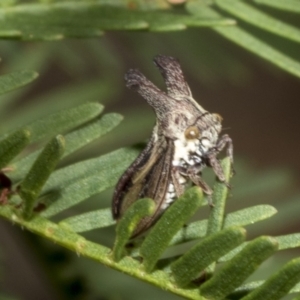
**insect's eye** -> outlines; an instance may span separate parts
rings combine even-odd
[[[220,124],[223,120],[222,116],[217,113],[214,113],[213,115]]]
[[[185,137],[188,139],[198,139],[200,137],[200,133],[199,129],[195,126],[190,126],[192,127],[188,127],[185,132]]]

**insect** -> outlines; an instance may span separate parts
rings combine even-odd
[[[146,217],[141,220],[134,232],[132,238],[139,236],[151,227],[165,210],[181,195],[189,184],[193,184],[202,188],[203,192],[209,196],[213,192],[200,175],[204,167],[208,166],[212,168],[218,179],[226,184],[223,170],[217,158],[219,152],[227,147],[227,154],[233,164],[233,146],[231,138],[226,134],[220,136],[222,117],[218,114],[210,113],[201,107],[193,98],[189,87],[184,78],[179,62],[173,57],[159,55],[154,58],[154,63],[158,68],[164,79],[167,89],[167,93],[160,90],[138,70],[134,69],[129,70],[125,76],[126,86],[138,92],[148,103],[154,109],[157,120],[150,139],[146,147],[121,177],[118,182],[113,196],[112,210],[114,219],[119,220],[131,204],[141,198],[152,198],[156,204],[155,213],[150,217]]]

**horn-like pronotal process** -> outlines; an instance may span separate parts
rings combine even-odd
[[[113,197],[112,210],[114,219],[119,220],[132,203],[141,198],[150,198],[154,200],[156,205],[155,213],[150,217],[146,217],[142,219],[133,233],[132,238],[139,236],[151,227],[161,215],[178,197],[182,195],[186,187],[191,184],[199,186],[206,195],[210,196],[213,192],[200,175],[202,171],[207,165],[212,168],[219,181],[226,183],[223,170],[217,157],[224,147],[233,164],[233,147],[231,138],[226,134],[220,135],[222,127],[221,123],[222,119],[219,114],[210,113],[201,107],[193,98],[189,87],[184,78],[180,64],[175,58],[161,55],[157,55],[154,61],[165,81],[167,92],[163,92],[144,76],[139,70],[131,69],[125,75],[126,86],[140,94],[148,103],[154,109],[157,119],[151,138],[146,147],[122,176],[117,184]]]

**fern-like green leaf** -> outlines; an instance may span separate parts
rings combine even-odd
[[[111,208],[106,208],[104,209],[96,210],[70,217],[59,222],[59,225],[77,233],[84,232],[99,228],[103,228],[109,226],[110,226],[116,223],[112,216]]]
[[[220,18],[203,19],[183,14],[175,14],[157,11],[129,10],[114,6],[105,5],[95,2],[75,2],[69,1],[65,2],[43,4],[45,3],[16,5],[8,8],[1,8],[0,13],[0,36],[8,38],[31,40],[43,39],[44,40],[58,40],[67,37],[90,37],[102,35],[103,30],[144,30],[146,29],[155,31],[176,30],[186,29],[189,26],[206,26],[225,25],[232,24],[232,21]]]
[[[138,200],[127,211],[116,227],[116,239],[112,249],[90,241],[77,233],[105,227],[115,224],[109,208],[77,214],[72,209],[68,213],[73,215],[56,224],[48,219],[101,192],[115,185],[119,177],[136,157],[138,152],[132,149],[122,149],[94,158],[72,164],[54,171],[58,161],[107,133],[118,125],[123,117],[113,113],[98,117],[103,107],[96,103],[87,103],[74,108],[52,114],[2,138],[0,145],[1,154],[0,165],[5,166],[30,142],[43,141],[43,143],[35,143],[36,151],[28,155],[15,159],[12,164],[13,170],[5,175],[16,183],[6,196],[9,201],[2,201],[0,207],[1,216],[19,225],[77,253],[93,259],[107,266],[118,270],[188,299],[233,299],[279,299],[289,292],[297,292],[300,288],[300,267],[299,259],[291,261],[267,279],[263,281],[241,285],[259,266],[265,260],[277,250],[300,247],[299,233],[275,237],[259,237],[251,241],[243,242],[245,238],[245,230],[240,226],[246,226],[270,217],[277,212],[272,206],[264,205],[254,206],[225,215],[225,204],[228,192],[228,185],[217,181],[214,186],[213,203],[208,220],[201,220],[187,224],[190,218],[202,204],[201,190],[197,187],[190,188],[169,207],[132,252],[126,251],[126,245],[140,219],[153,213],[156,204],[150,199]],[[178,16],[171,11],[165,14],[161,12],[142,12],[143,22],[147,20],[147,30],[176,30],[202,22],[208,10],[204,10],[198,21],[193,23],[196,18],[188,15],[181,15],[182,11],[178,11]],[[71,8],[71,1],[55,2],[48,5],[42,4],[23,4],[21,8],[27,7],[30,16],[33,7],[38,14],[41,7],[49,7],[50,13],[55,4],[59,7],[58,12]],[[183,254],[179,251],[175,254],[167,247],[197,239],[194,245]],[[221,162],[228,183],[231,171],[231,161],[227,158]],[[199,287],[195,280],[206,267],[205,274],[210,278]],[[266,189],[259,185],[260,178],[256,178],[255,189],[250,195],[255,196]],[[140,11],[133,12],[132,26],[139,26],[137,15]],[[275,175],[272,180],[283,183],[289,180]],[[90,7],[90,2],[81,1],[80,7]],[[124,23],[126,10],[117,6],[111,9],[124,12]],[[12,5],[12,15],[16,13],[16,6]],[[214,267],[217,263],[220,269],[214,273]],[[59,133],[65,134],[65,145],[62,137]],[[220,16],[215,16],[213,20],[221,20]],[[53,138],[44,146],[45,140]],[[143,257],[142,263],[136,256]],[[152,20],[159,13],[160,17]]]
[[[117,179],[136,156],[136,151],[128,149],[121,149],[99,157],[77,163],[54,172],[42,192],[44,196],[42,201],[47,208],[41,215],[45,217],[49,217],[57,214],[79,203],[87,198],[115,185]]]
[[[278,243],[278,249],[281,250],[295,248],[300,247],[300,239],[299,241],[300,234],[296,233],[295,234],[291,234],[280,236],[276,236],[276,240]],[[227,261],[231,259],[239,252],[243,249],[245,248],[248,243],[249,242],[245,242],[221,258],[220,261],[221,262]]]
[[[251,207],[234,212],[227,215],[224,219],[224,225],[223,223],[224,228],[227,228],[233,226],[244,226],[263,220],[272,216],[277,213],[277,211],[273,206],[267,205],[259,205],[257,206]]]
[[[64,151],[65,142],[63,136],[57,136],[48,143],[36,160],[32,166],[29,172],[21,183],[18,190],[20,196],[24,202],[23,214],[24,218],[28,219],[31,217],[33,208],[36,200],[43,186],[56,166],[62,155]]]
[[[271,62],[281,68],[295,75],[296,76],[300,77],[300,63],[281,52],[270,45],[266,44],[264,41],[260,40],[243,29],[237,26],[229,26],[225,28],[219,27],[214,27],[213,29],[220,34],[226,38],[243,47],[247,50],[252,52],[261,57]],[[203,5],[202,1],[199,1],[188,3],[187,7],[189,12],[195,15],[211,17],[221,17],[221,15],[214,10],[208,7]]]
[[[261,263],[273,254],[278,249],[278,244],[276,240],[270,237],[259,237],[251,242],[231,260],[226,263],[218,273],[200,287],[200,291],[203,296],[213,299],[223,299],[227,295],[234,291],[238,286],[244,282],[246,278],[250,276],[258,267]]]
[[[27,125],[26,128],[30,131],[31,137],[31,142],[35,142],[40,140],[46,137],[50,137],[58,132],[64,132],[76,127],[92,119],[101,113],[103,109],[103,106],[97,103],[86,103],[74,108],[54,113],[42,119]]]
[[[300,42],[300,29],[297,28],[291,25],[289,25],[275,18],[274,18],[267,14],[262,12],[248,4],[240,0],[216,0],[217,5],[226,11],[243,20],[253,25],[261,28],[288,39],[292,40],[296,42]]]
[[[200,271],[202,271],[211,264],[218,260],[218,258],[222,256],[232,249],[236,247],[244,241],[246,235],[246,231],[242,228],[229,228],[208,236],[202,240],[188,251],[171,265],[171,269],[176,282],[180,286],[185,286],[189,284],[192,280],[196,278]]]
[[[155,209],[155,204],[153,200],[149,199],[140,199],[133,204],[125,213],[121,220],[118,223],[116,229],[116,237],[114,245],[113,250],[112,256],[115,261],[119,261],[123,255],[125,246],[128,241],[133,234],[135,229],[140,221],[145,217],[150,216],[154,213]]]
[[[193,187],[183,194],[162,216],[154,226],[151,231],[147,236],[141,246],[140,253],[143,258],[143,263],[145,270],[150,271],[153,269],[157,261],[162,254],[168,246],[172,238],[177,231],[184,225],[185,221],[191,217],[202,204],[202,194],[198,187]]]
[[[300,234],[298,233],[293,233],[295,234],[290,234],[279,236],[276,237],[277,242],[278,240],[279,246],[279,250],[281,250],[293,248],[300,247]]]
[[[64,136],[65,140],[65,150],[63,156],[63,158],[71,154],[81,148],[85,146],[89,143],[102,136],[113,129],[120,123],[123,118],[121,115],[113,113],[104,115],[101,119],[97,119],[78,129]],[[12,174],[12,178],[16,181],[20,180],[32,164],[42,150],[37,150],[29,155],[17,161],[13,165],[14,171]]]
[[[0,141],[0,170],[4,167],[17,155],[29,144],[30,140],[30,132],[27,130],[22,129],[13,133],[6,138],[4,140]]]
[[[125,230],[125,234],[117,233],[121,237],[115,247],[115,262],[111,258],[111,250],[105,247],[88,241],[73,232],[85,227],[85,223],[87,223],[86,229],[108,226],[113,223],[109,209],[102,210],[97,213],[92,212],[72,217],[64,220],[57,225],[42,217],[37,215],[30,222],[19,217],[18,210],[8,206],[2,206],[0,210],[0,215],[13,221],[32,231],[44,236],[55,242],[73,250],[80,254],[90,257],[106,265],[137,277],[189,299],[203,299],[202,294],[211,294],[212,289],[216,298],[232,293],[247,293],[253,290],[253,284],[249,287],[240,287],[237,291],[233,291],[241,284],[243,278],[248,277],[258,265],[270,255],[277,247],[277,242],[270,238],[262,237],[248,243],[220,270],[224,273],[221,280],[217,278],[220,272],[216,274],[199,289],[190,282],[196,275],[196,271],[199,271],[236,245],[241,242],[244,237],[244,230],[228,229],[222,230],[205,238],[183,256],[171,258],[173,273],[165,272],[160,261],[156,265],[156,269],[151,273],[145,273],[139,262],[127,256],[119,260],[124,254],[124,246],[135,226],[120,225],[119,230]],[[156,254],[154,258],[146,257],[152,265],[148,270],[152,268],[172,237],[185,221],[201,204],[197,199],[198,188],[191,188],[182,198],[182,204],[179,199],[170,207],[149,234],[151,240],[143,242],[141,247],[150,247],[149,251],[153,250]],[[80,180],[85,173],[90,171],[92,175],[97,174],[97,167],[93,159],[86,162],[81,162],[54,172],[44,188],[45,196],[61,186],[72,186],[74,179]],[[119,158],[123,161],[128,153],[131,161],[134,159],[136,151],[120,150],[116,151],[113,155],[109,154],[101,157],[99,164],[106,170],[110,170],[112,162]],[[256,207],[231,214],[226,226],[242,222],[241,217],[251,211],[253,219],[255,211],[268,215],[274,213],[274,208],[268,206],[264,207]],[[290,237],[279,237],[278,240],[282,242],[283,247],[289,247],[298,246],[295,242],[296,236]],[[185,273],[177,270],[186,268],[186,259],[193,268],[187,268],[194,271]],[[296,280],[289,280],[279,292],[286,291]],[[193,260],[200,252],[208,255],[206,260]],[[183,289],[174,284],[173,275],[180,284],[188,286]],[[150,242],[152,240],[165,245],[155,245]],[[155,227],[161,227],[159,233],[155,233]],[[226,277],[226,283],[219,285]],[[130,161],[125,161],[124,165],[128,165]],[[46,209],[41,215],[47,215]],[[99,226],[95,225],[99,217]],[[131,217],[135,218],[134,209]],[[230,162],[225,160],[226,164],[230,166]],[[141,250],[142,255],[148,251]],[[256,288],[263,284],[257,283]],[[222,198],[222,192],[218,195]],[[192,204],[195,200],[196,206]],[[177,210],[172,208],[178,206]],[[215,254],[215,258],[210,255]],[[182,214],[178,215],[179,210]]]
[[[276,209],[274,207],[267,205],[261,205],[257,206],[251,207],[244,209],[228,214],[224,219],[224,228],[235,226],[239,226],[240,227],[253,224],[259,221],[264,220],[271,217],[276,213]],[[178,244],[190,241],[204,237],[207,232],[207,220],[201,220],[192,223],[181,229],[172,239],[170,245]]]
[[[300,281],[300,258],[291,261],[286,264],[283,268],[273,275],[260,286],[245,297],[241,298],[244,300],[279,300],[288,293],[291,289],[293,287]]]
[[[90,258],[105,265],[110,267],[132,275],[145,281],[156,285],[188,299],[192,299],[205,300],[199,295],[199,291],[196,288],[188,290],[179,289],[169,282],[169,275],[164,272],[159,270],[152,273],[151,275],[140,268],[140,263],[131,257],[124,257],[119,263],[111,259],[111,249],[96,243],[87,240],[81,236],[71,231],[63,226],[62,227],[44,218],[37,215],[32,220],[27,221],[19,217],[18,213],[15,209],[8,206],[0,206],[0,215],[6,219],[11,220],[25,228],[33,232],[48,238],[48,239],[73,251],[80,255]]]
[[[25,77],[31,82],[30,77],[37,77],[38,73],[31,71],[25,71],[28,70],[38,70],[41,74],[47,66],[50,60],[49,58],[52,54],[51,50],[48,45],[44,44],[40,44],[35,46],[34,56],[32,51],[24,51],[15,53],[12,51],[11,59],[5,62],[8,63],[7,68],[10,70],[21,70],[21,74],[24,73]],[[11,112],[10,109],[13,105],[17,105],[21,97],[32,88],[32,85],[28,84],[20,88],[12,90],[12,92],[1,94],[0,108],[1,118],[1,129],[2,135],[10,131],[14,131],[20,128],[20,124],[24,125],[19,122],[20,118],[14,119],[15,111],[13,114],[7,112]],[[32,115],[32,117],[29,121],[37,119],[37,115]],[[20,72],[20,71],[15,71],[11,74],[16,74]],[[9,44],[3,42],[2,47]],[[13,126],[6,126],[10,124]],[[26,110],[25,106],[23,110]],[[26,75],[27,72],[28,78]],[[12,122],[13,118],[14,122]]]
[[[37,73],[33,71],[16,71],[9,74],[4,75],[0,76],[0,95],[16,89],[21,87],[29,83],[38,77],[38,73]]]
[[[13,115],[6,118],[4,124],[5,128],[12,128],[18,124],[27,124],[38,118],[44,118],[48,115],[59,111],[60,110],[71,108],[79,105],[87,101],[92,102],[97,102],[101,98],[101,104],[105,103],[105,100],[110,99],[116,94],[116,90],[112,88],[112,84],[109,82],[99,78],[94,79],[96,80],[88,80],[78,85],[78,83],[69,85],[54,89],[44,94],[34,97],[31,102],[26,105],[21,111],[16,111]],[[11,103],[13,99],[8,99],[9,103]],[[41,51],[38,48],[37,51]],[[45,112],[47,112],[46,116],[45,116]]]
[[[228,187],[222,182],[216,182],[214,187],[213,200],[213,206],[208,220],[207,229],[207,235],[220,231],[223,225],[225,206],[228,193]],[[229,182],[232,170],[232,166],[229,156],[222,161],[222,169],[223,169],[226,182]]]
[[[300,4],[298,0],[254,0],[256,3],[265,5],[282,10],[285,10],[289,12],[296,13],[300,13]]]

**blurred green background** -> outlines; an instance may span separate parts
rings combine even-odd
[[[102,38],[73,39],[51,42],[25,42],[4,40],[0,41],[1,74],[26,69],[37,71],[41,76],[26,87],[2,96],[1,105],[6,113],[2,116],[1,125],[2,133],[58,110],[88,101],[98,101],[106,106],[105,112],[119,112],[125,117],[121,125],[98,142],[93,143],[64,160],[61,166],[80,160],[99,155],[121,147],[145,142],[150,135],[155,119],[151,109],[141,97],[125,88],[123,77],[128,68],[138,68],[150,79],[163,89],[163,80],[151,61],[156,54],[170,55],[179,59],[195,99],[207,110],[221,114],[224,119],[224,131],[230,135],[234,142],[236,174],[232,181],[232,195],[228,204],[228,212],[251,205],[264,203],[273,204],[280,212],[270,220],[249,228],[249,236],[254,238],[258,233],[276,235],[299,231],[300,224],[299,219],[300,212],[299,173],[300,86],[298,78],[278,68],[237,46],[208,28],[169,33],[129,32],[107,32]],[[98,264],[42,239],[0,219],[0,268],[2,299],[156,299],[180,299],[175,296]],[[113,192],[109,190],[84,202],[73,209],[69,214],[109,206]],[[291,258],[299,255],[299,250],[279,253],[265,264],[256,278],[264,278],[264,272],[270,273]],[[280,38],[248,28],[286,50],[296,59],[300,60],[299,44],[296,52],[294,43],[284,41]],[[97,230],[84,234],[89,239],[111,245],[114,237],[114,228]],[[285,13],[284,18],[295,18],[294,22],[300,24],[293,14]],[[207,169],[208,177],[212,174]]]

